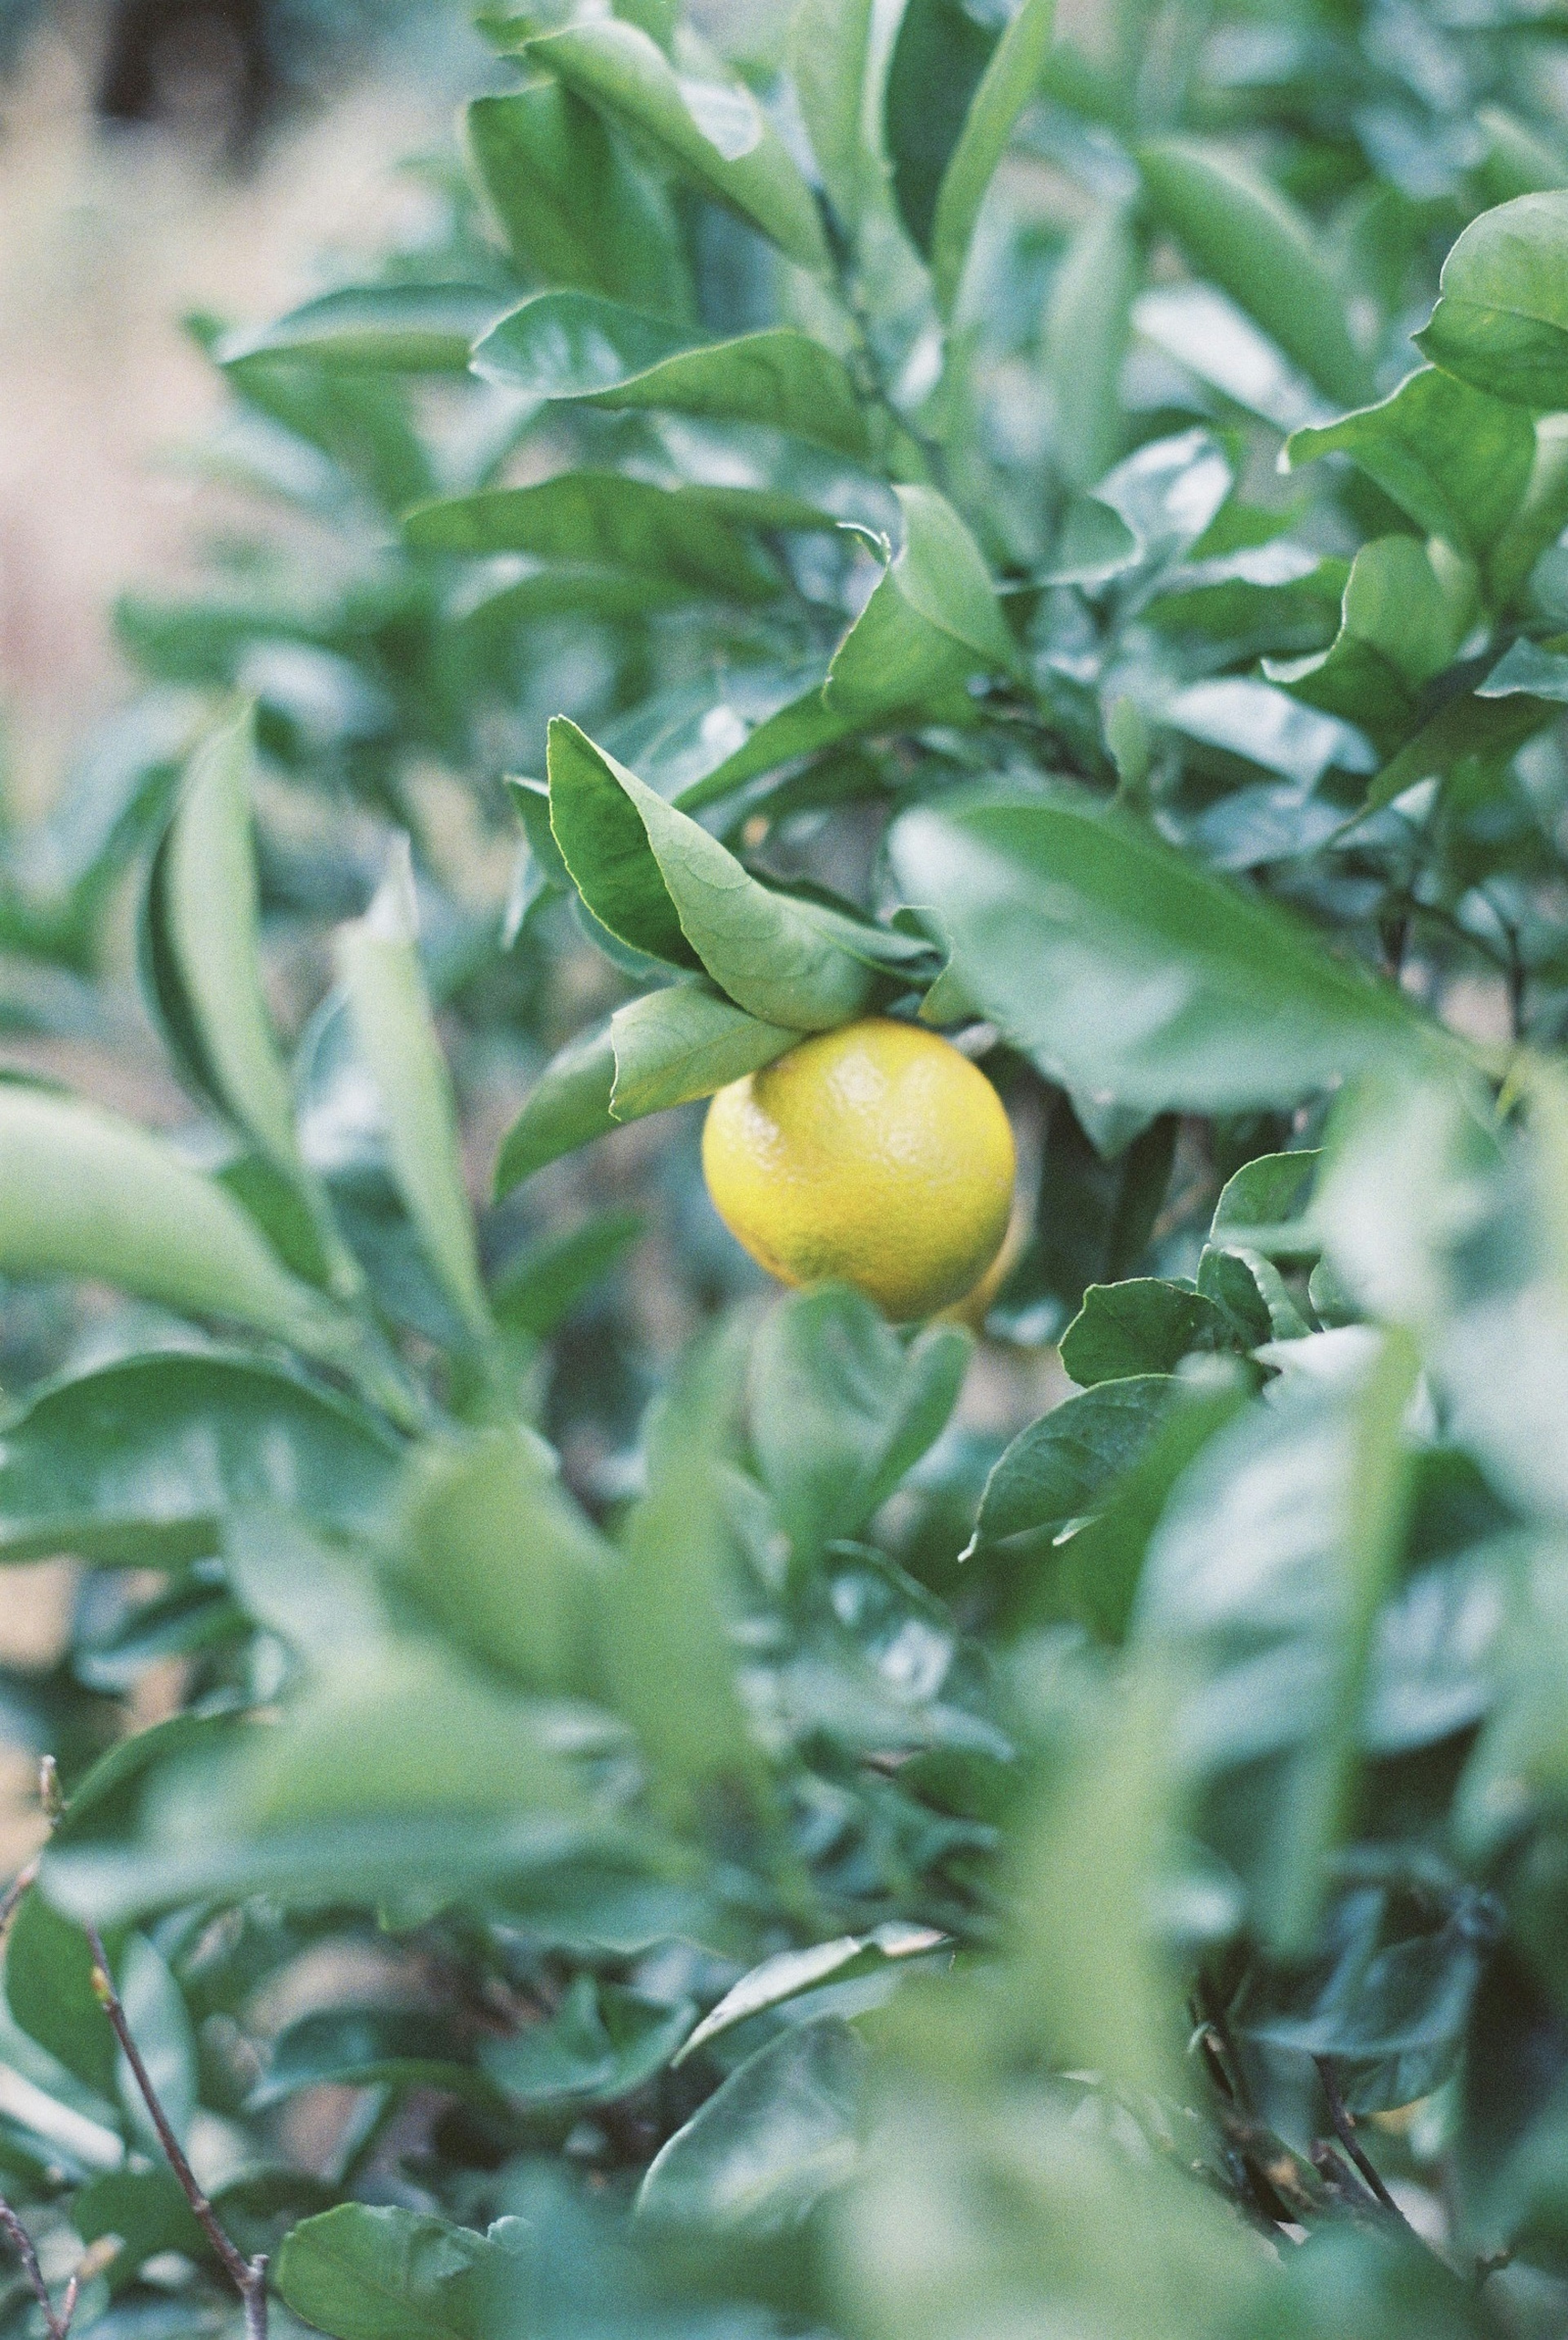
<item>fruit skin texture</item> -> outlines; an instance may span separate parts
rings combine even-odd
[[[710,1105],[701,1147],[708,1190],[721,1219],[752,1256],[788,1285],[837,1279],[855,1286],[898,1323],[925,1316],[966,1295],[996,1257],[1007,1230],[1017,1165],[1011,1129],[999,1098],[987,1079],[949,1043],[918,1025],[868,1017],[807,1039],[775,1062],[719,1091]]]

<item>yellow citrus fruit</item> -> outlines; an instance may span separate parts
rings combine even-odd
[[[789,1285],[839,1279],[858,1288],[896,1322],[925,1316],[966,1295],[995,1259],[1007,1228],[1015,1175],[1015,1148],[1007,1113],[987,1079],[949,1043],[921,1026],[885,1018],[866,1018],[805,1040],[770,1065],[719,1090],[710,1105],[701,1148],[708,1190],[722,1220],[754,1258]]]

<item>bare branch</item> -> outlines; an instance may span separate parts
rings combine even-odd
[[[36,1878],[39,1863],[36,1856],[20,1870],[0,1899],[0,1938],[4,1936],[21,1901]]]
[[[1359,2143],[1353,2117],[1343,2101],[1331,2057],[1314,2057],[1335,2131],[1359,2175],[1378,2204],[1407,2228],[1409,2224],[1375,2167]]]
[[[129,2066],[172,2170],[223,2266],[239,2293],[244,2310],[247,2340],[265,2340],[267,2328],[266,2258],[260,2256],[247,2263],[227,2234],[200,2184],[165,2113],[132,2033],[114,1978],[100,1931],[90,1921],[84,1926],[94,1958],[93,1986]]]
[[[67,2340],[71,2319],[74,2310],[77,2288],[74,2277],[67,2288],[61,2315],[55,2314],[31,2237],[10,2204],[0,2196],[0,2226],[10,2242],[22,2266],[24,2276],[43,2313],[52,2340]]]

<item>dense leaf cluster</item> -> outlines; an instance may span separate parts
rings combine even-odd
[[[0,2056],[0,2188],[106,2340],[215,2331],[241,2313],[105,2014],[94,1926],[165,2116],[242,2259],[268,2253],[273,2309],[345,2340],[605,2334],[942,2340],[1017,2330],[1183,2340],[1410,2340],[1568,2329],[1568,135],[1553,111],[1565,26],[1538,5],[1116,8],[1098,55],[1054,33],[1044,0],[800,0],[784,58],[729,65],[662,0],[488,8],[498,81],[466,114],[466,168],[433,171],[430,239],[263,328],[198,322],[234,394],[213,460],[276,508],[198,597],[119,610],[147,689],[97,740],[50,822],[11,844],[1,902],[13,1021],[114,1041],[124,1010],[92,974],[131,872],[145,1002],[201,1118],[173,1139],[36,1081],[0,1086],[0,1265],[7,1278],[0,1558],[83,1562],[70,1644],[55,1668],[4,1677],[7,1732],[57,1762],[65,1800],[8,1927]],[[958,1321],[898,1330],[845,1288],[766,1295],[702,1205],[686,1106],[867,1011],[955,1032],[1007,1097],[1028,1168],[1003,1273]],[[35,2288],[5,2260],[5,2328],[44,2330]]]

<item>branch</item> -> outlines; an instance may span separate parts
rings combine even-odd
[[[260,2255],[247,2263],[228,2236],[197,2179],[161,2103],[134,2037],[112,1976],[108,1958],[99,1931],[90,1921],[84,1926],[94,1958],[93,1987],[129,2066],[172,2170],[220,2262],[239,2293],[244,2311],[247,2340],[267,2340],[266,2257]]]
[[[4,1936],[21,1901],[36,1878],[39,1863],[36,1857],[20,1870],[0,1899],[0,1938]]]
[[[1335,2132],[1355,2166],[1356,2171],[1379,2206],[1410,2232],[1414,2233],[1374,2166],[1359,2143],[1353,2117],[1343,2101],[1330,2057],[1315,2056],[1313,2059],[1320,2080]]]
[[[60,2313],[55,2314],[31,2237],[9,2203],[0,2196],[0,2228],[9,2240],[21,2264],[25,2279],[40,2306],[52,2340],[67,2340],[78,2293],[78,2278],[74,2275],[67,2285]]]

